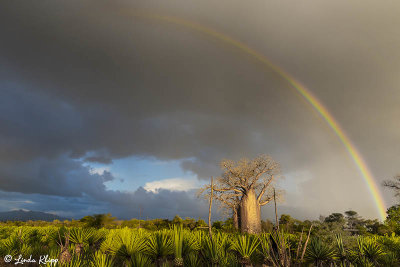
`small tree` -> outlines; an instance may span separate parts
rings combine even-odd
[[[199,218],[196,222],[196,227],[200,227],[202,228],[207,227],[207,223],[202,219]]]
[[[387,214],[386,223],[393,232],[400,233],[400,205],[396,205],[391,207],[387,210]],[[395,192],[395,196],[400,198],[400,175],[396,175],[392,180],[388,180],[384,181],[383,185],[391,189]]]
[[[397,234],[400,234],[400,205],[396,205],[391,207],[387,210],[386,226],[387,224],[391,230]]]
[[[172,224],[176,225],[180,225],[183,224],[183,220],[179,215],[175,215],[175,216],[172,221]]]
[[[192,231],[196,226],[196,220],[192,218],[188,217],[186,217],[182,222],[184,227],[190,228]]]
[[[238,195],[234,193],[232,194],[225,192],[220,192],[216,191],[214,195],[214,198],[220,203],[220,207],[229,213],[231,213],[232,218],[233,226],[236,230],[239,230],[241,225],[240,218],[240,199]]]
[[[96,214],[92,216],[87,216],[83,217],[80,221],[86,223],[84,224],[88,227],[100,228],[112,223],[115,219],[115,217],[112,217],[110,213],[106,214]]]
[[[332,213],[332,214],[325,218],[325,222],[332,223],[343,223],[343,225],[345,221],[344,218],[343,214],[339,213]]]

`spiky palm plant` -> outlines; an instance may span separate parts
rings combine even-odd
[[[289,240],[289,236],[282,231],[274,231],[268,234],[264,233],[259,235],[260,244],[258,252],[259,251],[263,259],[263,263],[267,265],[278,266],[289,266],[291,263],[291,252],[290,254],[291,247],[291,243]]]
[[[173,264],[167,261],[165,262],[163,262],[161,266],[162,267],[172,267],[173,265]]]
[[[259,240],[260,240],[258,248],[258,252],[261,257],[262,257],[264,265],[268,263],[268,261],[270,250],[270,243],[269,238],[270,240],[270,234],[268,233],[261,233],[259,236]]]
[[[215,266],[226,266],[230,263],[228,258],[230,253],[231,247],[231,242],[230,238],[228,234],[217,233],[213,235],[212,239],[207,235],[203,236],[202,247],[203,247],[202,252],[204,258],[208,261],[210,265]]]
[[[114,248],[115,244],[114,244],[118,238],[118,230],[112,229],[111,231],[110,229],[104,239],[99,248],[100,251],[107,254],[111,254]]]
[[[217,244],[219,257],[219,261],[221,266],[229,266],[230,256],[235,256],[235,255],[231,253],[232,241],[232,235],[223,233],[219,233],[215,236],[215,240]]]
[[[364,254],[367,259],[376,264],[381,256],[385,254],[381,247],[382,246],[378,243],[376,238],[367,238],[364,243]]]
[[[154,266],[151,261],[151,259],[144,255],[139,253],[136,253],[132,258],[130,262],[126,265],[129,267],[150,267]]]
[[[384,266],[391,267],[400,266],[400,260],[395,253],[391,252],[382,256],[380,261],[383,265]]]
[[[316,266],[322,266],[327,263],[332,262],[337,259],[337,257],[334,249],[328,245],[322,242],[323,241],[319,238],[313,238],[308,246],[306,251],[305,258],[308,262],[312,262]]]
[[[29,242],[29,238],[32,231],[29,228],[25,227],[19,227],[14,230],[7,239],[3,240],[2,245],[2,250],[3,250],[5,254],[9,254],[13,256],[17,255],[18,254],[30,255],[31,254],[31,250]]]
[[[40,238],[40,243],[47,248],[54,245],[57,245],[54,238],[55,237],[57,236],[58,228],[51,226],[47,226],[49,227],[45,227],[38,229],[39,234]]]
[[[232,243],[232,250],[236,252],[240,255],[240,262],[245,266],[251,266],[251,258],[252,256],[255,252],[260,242],[258,238],[256,236],[250,235],[237,235],[234,239]]]
[[[146,237],[142,229],[136,230],[132,230],[125,228],[120,230],[113,240],[110,245],[109,250],[117,259],[125,264],[129,264],[133,258],[138,254],[144,251],[146,246]]]
[[[95,235],[95,231],[93,229],[87,228],[72,228],[70,231],[70,241],[75,244],[75,254],[79,256],[84,246],[89,244],[89,240]]]
[[[366,265],[368,262],[374,265],[377,264],[380,257],[385,254],[380,244],[378,243],[376,238],[368,237],[358,237],[357,240],[357,247],[352,251],[350,256],[352,259],[352,261],[360,265]]]
[[[183,257],[185,257],[185,256],[198,251],[201,249],[201,245],[202,235],[197,234],[196,232],[192,232],[188,230],[184,230],[183,238],[182,251]]]
[[[222,266],[233,267],[242,267],[242,263],[241,265],[240,261],[237,256],[233,253],[228,253],[230,254],[227,254],[226,260]]]
[[[174,265],[177,266],[183,266],[184,262],[183,257],[182,251],[183,253],[183,244],[184,234],[182,225],[177,226],[175,225],[174,224],[173,230],[173,234],[174,254],[175,258],[174,261]]]
[[[174,254],[174,245],[170,236],[166,230],[161,230],[163,231],[158,231],[151,234],[147,239],[147,245],[145,251],[146,254],[155,261],[157,266],[161,266],[161,265],[165,260],[168,256]]]
[[[343,243],[343,239],[340,233],[335,235],[336,253],[337,257],[341,264],[344,265],[344,266],[349,264],[347,252]]]
[[[114,265],[112,257],[109,256],[98,251],[99,252],[96,252],[92,260],[91,261],[91,267],[111,267]]]
[[[46,263],[46,266],[49,267],[53,267],[60,266],[60,265],[57,258],[59,254],[59,248],[51,248],[51,249],[47,251],[48,252],[44,254],[48,255],[49,260],[50,259],[55,259],[58,261],[56,262],[50,261]]]
[[[372,263],[372,262],[365,258],[363,258],[359,259],[356,263],[356,266],[359,267],[374,267],[378,266]]]
[[[83,260],[78,257],[74,256],[75,257],[71,257],[71,259],[67,262],[61,263],[60,261],[56,262],[47,262],[45,266],[48,267],[77,267],[86,266],[90,266],[90,262],[83,261]],[[54,255],[50,255],[49,253],[49,258],[54,259],[55,259]],[[41,265],[39,266],[44,266],[42,265]]]
[[[187,267],[193,267],[202,266],[202,263],[200,257],[195,253],[191,253],[187,255],[186,255],[184,259],[184,265]]]
[[[209,262],[211,266],[218,265],[220,259],[219,258],[220,254],[218,252],[219,248],[220,249],[215,240],[210,238],[209,236],[205,236],[202,241],[203,245],[203,248],[202,253],[204,258]],[[216,236],[217,235],[214,235],[214,239]]]
[[[23,244],[19,238],[14,234],[15,235],[11,235],[9,238],[2,240],[1,249],[3,254],[6,255],[6,254],[14,256],[20,253],[21,249]]]
[[[393,232],[391,236],[389,236],[387,235],[379,237],[377,240],[382,246],[388,250],[392,251],[400,260],[400,236],[396,236]]]
[[[36,235],[32,237],[32,238],[29,242],[31,246],[37,246],[37,250],[36,255],[42,255],[47,254],[48,251],[53,248],[57,247],[56,239],[55,241],[52,236],[55,236],[57,232],[57,228],[55,227],[49,226],[47,227],[41,227],[37,229]]]
[[[80,259],[79,257],[75,256],[73,257],[72,257],[70,261],[66,262],[61,264],[62,267],[79,267],[87,265],[89,265],[89,263],[87,263]]]
[[[28,243],[32,245],[37,244],[39,244],[41,241],[42,234],[40,233],[39,229],[33,228],[29,233],[28,237],[27,238]]]
[[[106,239],[109,231],[105,229],[100,229],[98,230],[94,230],[94,234],[88,239],[88,243],[89,247],[92,251],[96,251],[100,249],[101,245]]]
[[[383,256],[382,261],[383,262],[385,266],[400,266],[400,237],[395,235],[394,233],[390,236],[386,235],[382,236],[377,239],[378,243],[381,244],[383,250],[385,251],[389,251],[390,252]]]

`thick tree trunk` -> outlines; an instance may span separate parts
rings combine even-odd
[[[239,230],[240,226],[240,207],[237,207],[233,209],[233,225],[236,230]]]
[[[244,194],[241,200],[240,211],[241,231],[248,233],[257,233],[261,232],[261,221],[260,206],[255,193],[254,189],[250,189],[245,195]]]

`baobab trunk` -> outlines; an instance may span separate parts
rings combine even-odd
[[[236,207],[234,208],[233,209],[233,225],[236,230],[239,230],[240,228],[240,207]]]
[[[240,207],[241,231],[248,233],[257,233],[261,232],[261,223],[260,206],[255,193],[254,189],[252,189],[242,196]]]

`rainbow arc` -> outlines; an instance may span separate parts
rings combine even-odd
[[[184,19],[145,12],[138,12],[134,11],[132,15],[164,22],[180,25],[202,33],[212,37],[232,46],[253,57],[278,74],[292,86],[313,108],[326,122],[343,144],[353,160],[367,185],[374,200],[381,220],[386,219],[385,203],[373,176],[361,154],[345,133],[333,116],[317,97],[308,89],[287,72],[273,63],[260,53],[252,49],[243,43],[215,30],[197,23]]]

